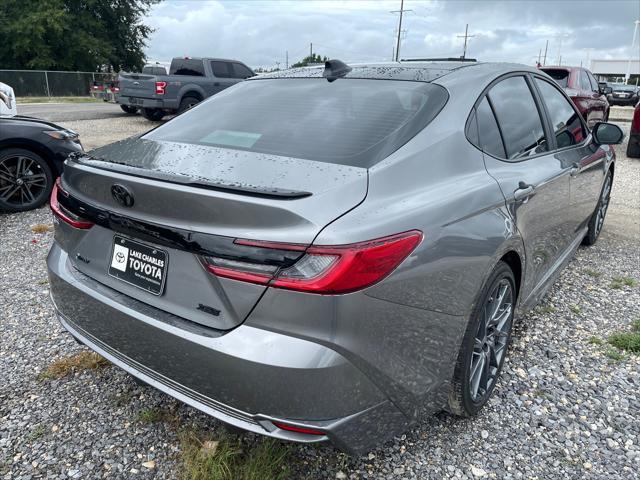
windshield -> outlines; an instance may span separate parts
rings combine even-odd
[[[553,78],[562,88],[567,88],[568,84],[569,76],[569,71],[562,69],[544,69],[543,71]]]
[[[637,87],[633,86],[635,85],[617,84],[619,85],[613,85],[613,90],[622,91],[635,91]]]
[[[429,123],[445,104],[448,94],[443,87],[423,82],[383,80],[341,79],[329,83],[326,79],[308,79],[276,79],[247,81],[229,88],[151,132],[144,137],[148,139],[214,146],[353,166],[368,167],[397,150]]]

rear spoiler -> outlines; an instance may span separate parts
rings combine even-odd
[[[312,196],[312,192],[286,189],[275,187],[266,188],[245,184],[230,184],[218,183],[205,180],[195,180],[191,177],[184,175],[156,170],[145,169],[124,164],[106,161],[94,158],[86,154],[74,153],[68,156],[66,162],[72,162],[103,170],[113,171],[141,178],[147,178],[182,185],[229,193],[233,193],[266,198],[285,200],[294,200]]]

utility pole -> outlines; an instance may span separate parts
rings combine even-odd
[[[404,0],[401,0],[400,10],[392,11],[389,13],[399,13],[399,20],[397,38],[396,46],[395,51],[395,62],[399,61],[399,57],[400,45],[402,30],[402,23],[403,13],[411,11],[413,10],[405,10],[403,7]]]
[[[460,38],[464,38],[464,43],[463,54],[461,58],[464,59],[466,58],[467,43],[467,39],[475,37],[475,35],[468,35],[468,24],[466,24],[465,30],[465,34],[463,35],[459,35],[456,37]]]
[[[545,49],[543,62],[543,66],[546,65],[547,54],[549,41],[547,38]]]
[[[290,68],[289,67],[288,62],[288,50],[286,50],[286,55],[285,53],[286,61],[286,69]]]
[[[631,48],[631,54],[630,54],[628,63],[627,67],[627,71],[625,77],[625,84],[629,81],[631,69],[631,65],[635,42],[637,31],[640,24],[640,20],[637,20],[633,23],[635,24]]]
[[[537,62],[537,66],[541,65],[541,61],[542,49],[541,50],[540,48],[538,57]]]
[[[314,44],[310,43],[310,58],[312,61],[313,57],[313,49],[312,45]]]

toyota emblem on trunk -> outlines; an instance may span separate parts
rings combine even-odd
[[[111,188],[111,193],[113,197],[117,202],[123,206],[128,207],[133,206],[134,202],[134,198],[131,192],[125,186],[118,184],[114,184]]]

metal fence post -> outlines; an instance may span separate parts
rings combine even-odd
[[[46,84],[47,94],[47,95],[50,99],[51,96],[49,86],[47,71],[44,71]]]

